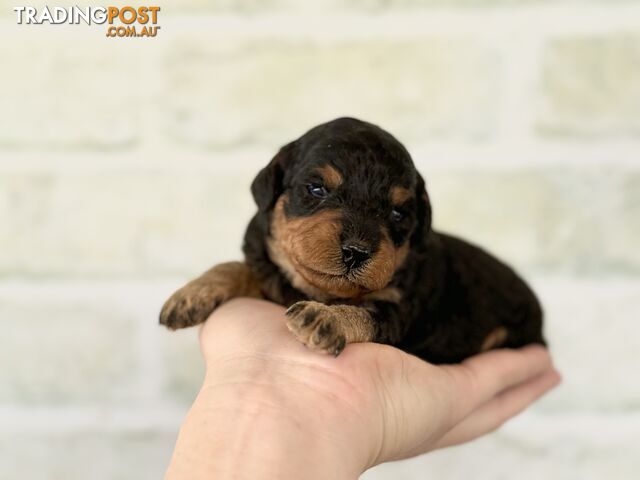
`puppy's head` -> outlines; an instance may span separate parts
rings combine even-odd
[[[270,217],[270,232],[267,244],[269,255],[296,287],[312,297],[355,297],[384,288],[403,264],[411,247],[421,240],[430,228],[431,212],[423,181],[417,172],[407,151],[392,135],[374,125],[351,118],[341,118],[316,127],[297,140],[283,147],[266,168],[259,173],[251,187],[260,212]]]

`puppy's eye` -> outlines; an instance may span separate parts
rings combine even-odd
[[[403,220],[404,218],[404,214],[398,210],[396,209],[392,209],[391,214],[391,219],[395,222],[399,222]]]
[[[328,193],[327,189],[323,186],[318,184],[313,184],[313,183],[307,185],[307,189],[309,193],[313,196],[317,198],[323,198],[327,197]]]

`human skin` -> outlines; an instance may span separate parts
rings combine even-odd
[[[437,449],[467,442],[494,430],[559,383],[560,378],[546,349],[538,345],[516,350],[496,350],[478,355],[456,365],[432,365],[390,346],[370,343],[349,345],[338,358],[312,351],[300,344],[286,328],[284,310],[281,306],[255,299],[236,299],[220,306],[200,330],[200,344],[207,367],[203,385],[182,426],[166,476],[167,480],[242,479],[355,479],[368,468],[383,462],[411,457]]]

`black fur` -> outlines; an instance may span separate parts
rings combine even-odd
[[[431,206],[422,177],[416,171],[409,153],[393,136],[376,126],[352,118],[341,118],[314,128],[297,140],[283,147],[266,168],[259,173],[250,187],[259,209],[247,229],[243,249],[247,264],[260,280],[264,297],[287,306],[310,297],[292,286],[270,257],[266,244],[270,231],[272,211],[276,201],[286,191],[288,198],[284,213],[292,218],[309,216],[323,209],[341,209],[343,216],[343,239],[367,240],[374,252],[380,245],[382,229],[386,229],[396,247],[408,242],[410,247],[406,262],[394,275],[389,285],[403,293],[401,302],[349,299],[325,299],[325,303],[347,303],[361,305],[370,312],[375,323],[375,341],[392,344],[431,362],[440,363],[458,362],[480,351],[484,339],[498,327],[505,327],[507,335],[500,347],[518,347],[531,343],[545,343],[542,334],[542,310],[530,288],[512,269],[483,250],[464,241],[431,229]],[[330,197],[320,200],[308,194],[307,185],[316,181],[316,167],[329,163],[343,174],[344,182]],[[401,186],[416,193],[400,208],[403,219],[394,221],[388,194],[392,186]]]

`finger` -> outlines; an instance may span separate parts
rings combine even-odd
[[[560,375],[554,368],[520,385],[515,386],[501,393],[474,411],[453,428],[436,443],[435,448],[442,448],[467,442],[495,430],[508,420],[524,410],[531,404],[560,383],[561,379]]]
[[[460,400],[453,405],[451,422],[456,423],[473,411],[503,391],[509,388],[532,379],[551,369],[552,365],[551,358],[546,348],[537,345],[527,347],[517,350],[505,349],[488,352],[470,358],[459,365],[451,365],[442,367],[451,377],[454,393]]]
[[[550,357],[543,347],[534,346],[516,350],[496,350],[473,357],[458,365],[432,365],[393,349],[378,350],[376,356],[378,377],[381,385],[383,413],[385,436],[376,461],[398,460],[429,451],[450,431],[472,412],[504,390],[532,379],[552,369]]]

